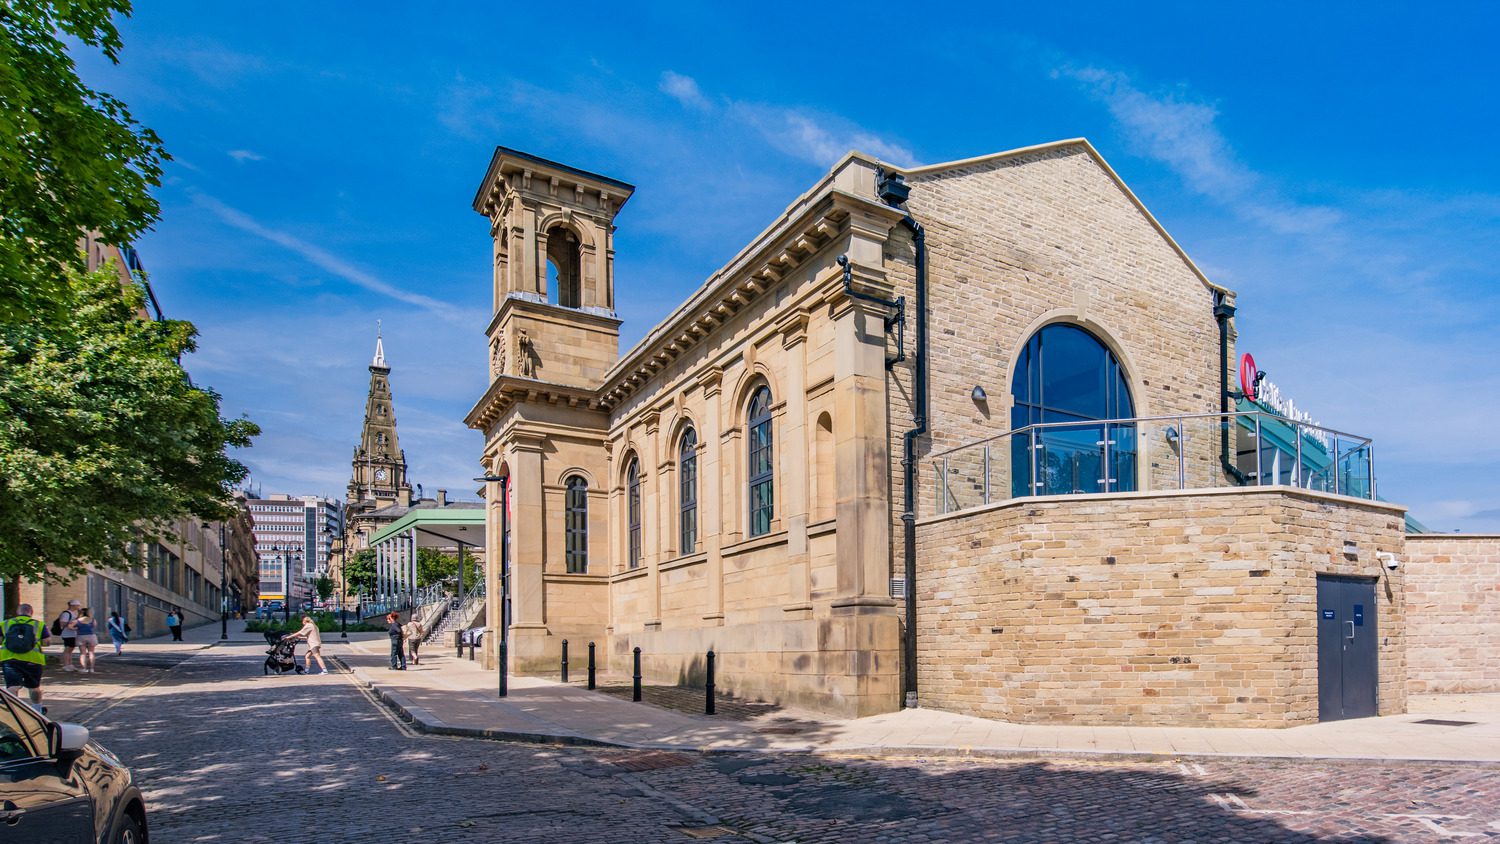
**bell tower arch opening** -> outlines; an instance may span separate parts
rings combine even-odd
[[[583,306],[583,289],[581,267],[581,245],[577,236],[571,229],[555,225],[546,232],[546,253],[547,275],[546,283],[549,303],[567,308],[579,308]]]

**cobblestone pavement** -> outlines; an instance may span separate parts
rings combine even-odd
[[[1360,842],[1500,839],[1500,768],[1452,765],[1377,766],[1355,763],[1201,760],[1146,764],[1063,759],[954,761],[725,754],[708,755],[540,746],[414,734],[342,675],[261,677],[262,647],[230,646],[205,651],[93,712],[95,735],[132,765],[146,790],[154,842],[478,842],[687,842],[695,839],[816,842],[992,841],[1053,842]]]

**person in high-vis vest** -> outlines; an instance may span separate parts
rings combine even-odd
[[[42,649],[50,635],[46,625],[41,621],[31,617],[32,606],[24,603],[19,605],[17,615],[0,623],[0,668],[8,691],[19,698],[24,687],[35,709],[45,714],[47,709],[43,706],[42,677],[45,659]]]

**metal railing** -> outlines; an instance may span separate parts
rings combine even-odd
[[[1048,495],[1228,488],[1250,486],[1287,486],[1374,500],[1373,440],[1262,411],[1239,412],[1061,422],[1032,425],[934,455],[931,459],[936,477],[936,513],[949,513],[1010,499]]]

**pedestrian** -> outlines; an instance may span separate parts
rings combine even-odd
[[[81,607],[81,601],[73,599],[67,602],[67,607],[52,624],[52,632],[60,636],[63,646],[63,671],[68,672],[75,672],[73,663],[77,642],[76,619],[78,611]]]
[[[98,639],[96,628],[96,622],[88,608],[83,608],[75,619],[76,639],[77,639],[79,670],[84,673],[95,673],[95,658]]]
[[[7,691],[19,698],[24,687],[34,709],[45,715],[47,710],[43,704],[42,677],[46,659],[42,649],[50,635],[46,626],[42,621],[31,618],[32,606],[22,602],[18,607],[18,614],[0,624],[0,668]]]
[[[403,639],[403,630],[400,622],[399,613],[393,611],[387,614],[386,619],[388,623],[387,631],[390,638],[390,670],[406,670],[406,662]]]
[[[312,617],[305,614],[302,618],[303,627],[291,635],[287,639],[302,639],[306,640],[308,647],[305,657],[305,662],[307,673],[312,674],[312,662],[316,659],[320,669],[319,673],[328,674],[327,666],[321,653],[322,642],[320,629]]]
[[[419,665],[419,649],[422,637],[422,627],[414,616],[403,628],[403,632],[410,664]]]
[[[166,623],[174,641],[183,641],[182,636],[182,617],[179,610],[175,608],[167,614]]]
[[[121,655],[123,646],[129,639],[130,627],[120,615],[118,611],[112,611],[109,619],[105,624],[114,645],[116,655]]]

